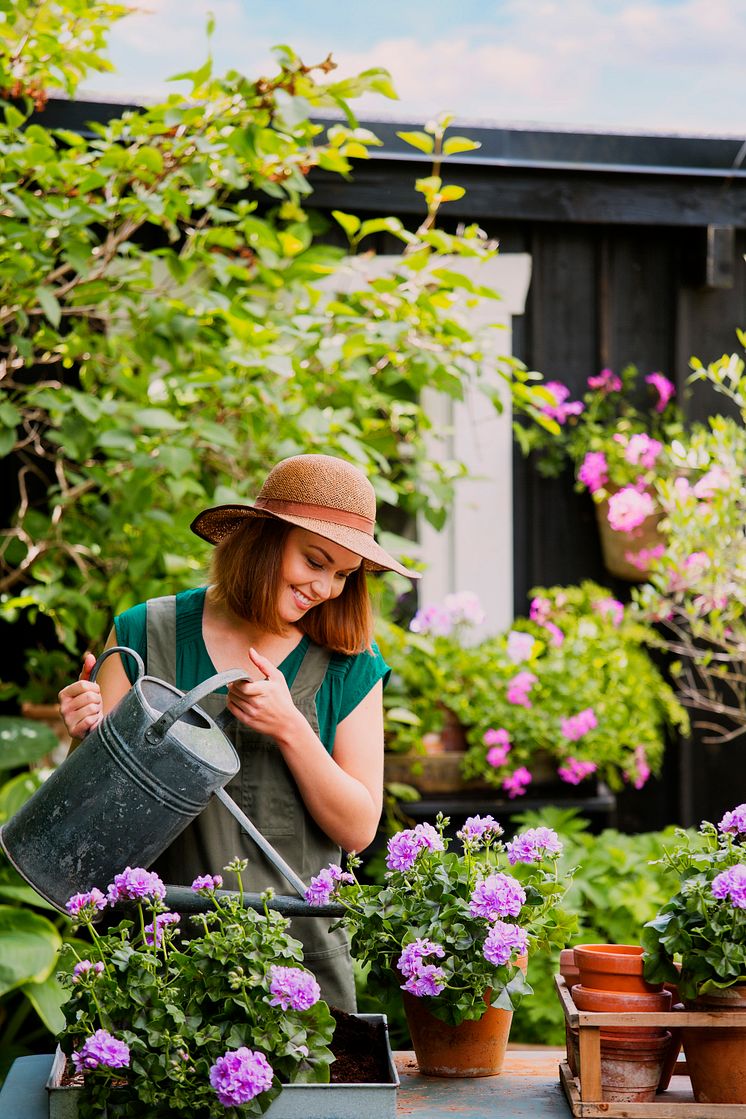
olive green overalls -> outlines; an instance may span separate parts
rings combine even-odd
[[[305,807],[296,784],[274,740],[232,719],[223,729],[239,755],[241,768],[225,789],[276,850],[306,883],[326,865],[340,862],[341,850],[322,832]],[[159,858],[153,867],[168,884],[189,885],[199,875],[218,873],[236,857],[250,860],[242,881],[248,892],[259,892],[271,885],[277,894],[296,896],[280,871],[267,859],[224,806],[213,797],[205,810]],[[356,1010],[354,980],[348,940],[344,929],[329,932],[330,920],[318,917],[293,918],[290,931],[304,944],[304,964],[315,974],[326,1002],[350,1013]],[[147,601],[147,673],[175,685],[176,665],[176,598],[170,596]],[[311,642],[289,694],[316,734],[319,730],[315,698],[327,670],[330,653]],[[213,694],[199,704],[215,719],[225,710],[225,695]]]

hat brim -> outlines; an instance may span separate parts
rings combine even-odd
[[[292,515],[279,515],[250,506],[236,505],[222,505],[204,510],[191,522],[190,529],[199,537],[212,544],[218,544],[225,538],[233,533],[246,518],[261,517],[282,521],[307,530],[336,543],[362,557],[364,568],[373,571],[391,570],[411,579],[420,579],[420,573],[407,569],[382,548],[372,536],[362,530],[321,520]]]

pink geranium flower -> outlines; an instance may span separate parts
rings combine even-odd
[[[605,485],[608,480],[608,464],[604,452],[587,452],[578,471],[578,480],[587,487],[590,492],[594,493]]]
[[[633,465],[640,465],[649,469],[653,467],[663,448],[663,444],[644,433],[636,433],[630,436],[624,454],[626,461]]]
[[[655,372],[645,376],[645,381],[656,389],[659,398],[655,406],[656,411],[660,412],[664,411],[669,401],[675,393],[675,387],[673,383],[660,372]]]
[[[503,781],[502,786],[503,790],[506,791],[510,799],[524,794],[527,787],[532,782],[532,775],[526,767],[520,767]]]
[[[620,392],[623,386],[621,378],[608,368],[604,368],[597,376],[590,376],[587,380],[588,387],[593,390],[600,390],[607,394],[611,392]]]
[[[508,682],[506,697],[508,702],[515,705],[531,708],[532,704],[528,697],[529,692],[537,680],[537,676],[530,672],[524,671],[519,673]]]
[[[547,382],[544,387],[553,398],[555,403],[548,403],[541,406],[540,410],[549,417],[556,420],[560,424],[564,424],[570,415],[580,415],[584,409],[584,404],[580,401],[565,403],[570,392],[569,388],[560,382]]]
[[[640,526],[655,510],[653,498],[647,491],[640,491],[633,486],[628,486],[610,496],[608,506],[608,523],[614,531],[628,532]]]

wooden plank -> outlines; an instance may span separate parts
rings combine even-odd
[[[449,171],[449,180],[467,189],[463,198],[448,205],[448,217],[463,220],[505,218],[544,222],[564,222],[582,225],[597,224],[707,227],[708,223],[746,228],[746,184],[740,179],[731,182],[728,190],[722,190],[724,177],[707,178],[686,174],[674,176],[613,171],[588,171],[518,168],[509,166],[485,167],[463,165]],[[309,176],[315,208],[379,212],[420,213],[421,197],[414,190],[414,181],[425,172],[422,165],[376,157],[374,152],[367,163],[355,165],[349,182],[317,168]]]

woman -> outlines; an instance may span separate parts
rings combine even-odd
[[[219,671],[245,666],[252,682],[233,682],[225,695],[214,694],[201,704],[214,717],[229,709],[225,730],[239,753],[242,768],[226,789],[283,858],[306,882],[326,864],[340,861],[340,849],[361,851],[373,841],[381,813],[383,756],[382,688],[390,672],[372,640],[372,616],[365,571],[389,569],[416,578],[374,542],[375,494],[362,471],[334,457],[311,454],[285,459],[270,472],[253,506],[222,506],[202,511],[190,526],[198,536],[216,545],[209,586],[141,604],[117,617],[106,647],[117,644],[138,650],[149,673],[186,691]],[[216,800],[175,840],[155,866],[167,883],[188,884],[199,875],[216,873],[237,855],[250,860],[245,882],[253,892],[273,885],[277,893],[288,893],[287,881]],[[60,691],[60,708],[68,730],[75,739],[85,734],[121,699],[135,679],[130,659],[114,654],[105,661],[94,684],[88,679],[95,658],[87,653],[81,679]],[[344,1010],[356,1008],[349,949],[342,929],[329,933],[329,923],[315,917],[295,919],[292,931],[304,942],[304,962],[317,974],[325,999]]]

